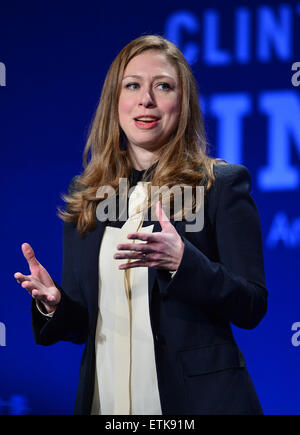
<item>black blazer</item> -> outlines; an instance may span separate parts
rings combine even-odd
[[[251,182],[249,172],[243,165],[217,165],[213,168],[216,179],[206,198],[204,228],[198,232],[185,232],[186,221],[172,221],[185,244],[182,262],[172,279],[168,271],[149,268],[149,310],[153,335],[160,400],[163,414],[261,414],[262,410],[247,370],[245,360],[234,339],[230,323],[245,329],[255,328],[266,313],[267,303],[267,292],[265,284],[260,223],[256,206],[250,194]],[[98,308],[98,258],[100,245],[106,224],[98,221],[96,228],[84,237],[79,236],[74,223],[63,223],[63,270],[62,285],[58,287],[62,293],[62,299],[53,317],[49,320],[40,314],[32,303],[33,330],[36,343],[48,346],[60,340],[86,344],[82,360],[75,409],[75,414],[90,414],[93,395],[95,371],[95,336]],[[155,221],[153,231],[161,231],[160,224]]]

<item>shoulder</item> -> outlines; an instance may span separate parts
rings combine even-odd
[[[251,195],[251,178],[249,170],[243,165],[223,163],[216,162],[213,169],[215,179],[207,195],[207,210],[212,220],[214,220],[217,210],[225,204],[231,204],[235,203],[246,198],[249,199]]]
[[[250,180],[251,178],[249,170],[243,165],[238,164],[234,164],[222,163],[216,162],[214,165],[214,172],[215,178],[217,182],[223,181],[224,182],[229,182],[236,179],[245,179],[245,178]]]
[[[217,194],[227,188],[231,188],[231,190],[235,190],[236,188],[245,190],[249,192],[251,191],[251,176],[249,170],[243,165],[235,164],[221,163],[217,162],[214,166],[214,173],[215,179],[212,188]]]

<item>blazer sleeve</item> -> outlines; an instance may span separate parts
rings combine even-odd
[[[53,316],[49,318],[40,313],[33,299],[31,308],[33,333],[35,342],[42,345],[50,345],[59,341],[70,341],[77,344],[85,343],[88,333],[88,312],[82,297],[79,283],[74,272],[73,255],[73,249],[74,235],[77,230],[75,223],[64,222],[63,227],[63,255],[62,278],[62,286],[55,282],[55,284],[61,293],[61,300]],[[74,177],[69,188],[69,194],[75,187],[77,177]]]
[[[218,261],[212,261],[195,245],[183,235],[184,251],[181,263],[176,273],[167,286],[161,275],[158,279],[160,291],[172,297],[180,298],[185,303],[197,304],[239,327],[249,329],[254,328],[265,315],[267,307],[267,291],[265,285],[264,267],[260,223],[259,215],[255,204],[250,194],[251,182],[249,171],[243,165],[219,165],[220,168],[216,170],[216,177],[214,190],[210,200],[210,208],[214,210],[214,228]]]

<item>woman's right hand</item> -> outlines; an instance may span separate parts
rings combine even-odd
[[[51,313],[55,311],[61,299],[61,294],[55,285],[52,279],[47,271],[38,261],[31,246],[27,243],[22,243],[22,252],[28,263],[31,274],[29,275],[24,275],[18,272],[13,275],[23,288],[24,288],[30,293],[32,297],[41,303],[46,309],[47,313]]]

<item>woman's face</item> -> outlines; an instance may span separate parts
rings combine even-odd
[[[179,87],[179,81],[176,68],[166,57],[162,52],[153,50],[148,50],[134,57],[128,64],[125,70],[121,86],[121,91],[118,105],[119,121],[120,125],[126,136],[130,146],[144,148],[148,150],[155,151],[165,144],[177,126],[179,118],[181,102],[181,93]]]

